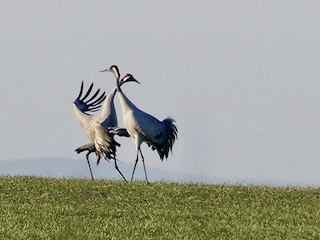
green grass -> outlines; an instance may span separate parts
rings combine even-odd
[[[121,181],[98,180],[58,179],[27,177],[0,177],[1,198],[0,221],[0,239],[173,239],[311,239],[320,239],[320,189],[278,188],[259,186],[242,186],[168,183],[162,182],[147,185],[143,182],[136,182],[127,184]]]

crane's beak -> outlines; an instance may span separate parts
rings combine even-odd
[[[107,68],[98,72],[104,72],[109,71],[110,73],[110,69]]]
[[[127,79],[126,78],[125,82],[129,82],[132,81],[130,82],[135,82],[139,84],[142,84],[140,82],[133,77],[131,77]]]
[[[139,84],[141,84],[138,80],[134,79],[133,81]]]

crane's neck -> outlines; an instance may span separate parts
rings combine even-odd
[[[121,106],[123,117],[127,114],[126,113],[133,111],[138,110],[138,109],[129,99],[123,92],[121,89],[120,85],[118,89],[117,87],[117,91]]]
[[[110,117],[111,116],[115,116],[116,119],[116,113],[114,103],[114,99],[117,89],[115,88],[112,90],[113,91],[109,93],[104,102],[102,108],[100,115],[100,120],[102,121]]]
[[[127,128],[125,120],[126,119],[125,115],[130,112],[137,110],[139,109],[126,97],[126,96],[123,92],[121,88],[120,80],[120,76],[119,72],[115,71],[114,74],[116,78],[116,88],[120,102],[121,106],[124,123]]]
[[[122,93],[120,82],[120,76],[116,76],[116,87],[115,87],[117,92],[120,93],[121,92]]]

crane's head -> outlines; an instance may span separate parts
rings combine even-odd
[[[135,83],[142,84],[137,80],[132,76],[132,75],[128,73],[129,74],[127,74],[121,79],[120,84],[121,85],[124,83],[132,81],[133,82],[137,82]]]
[[[104,72],[108,71],[113,73],[117,79],[120,78],[120,73],[118,67],[115,65],[114,65],[110,66],[110,67],[100,71],[100,72]]]

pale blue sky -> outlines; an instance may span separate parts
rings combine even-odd
[[[113,64],[118,64],[122,75],[130,71],[143,85],[128,84],[124,88],[125,93],[139,108],[160,119],[170,116],[176,120],[179,131],[178,140],[168,161],[161,163],[157,154],[143,145],[143,151],[147,166],[226,179],[240,182],[246,179],[280,181],[291,181],[309,184],[320,184],[320,156],[320,67],[320,2],[314,1],[0,1],[0,53],[0,76],[2,84],[0,99],[2,114],[0,122],[1,140],[0,160],[47,157],[65,157],[79,160],[79,164],[85,164],[83,157],[75,154],[74,149],[88,141],[73,113],[71,103],[78,94],[81,79],[88,85],[91,81],[108,93],[114,88],[115,82],[112,74],[97,72]],[[135,150],[131,139],[120,139],[122,146],[117,156],[122,162],[134,164]],[[119,102],[116,98],[119,122],[123,126]]]

